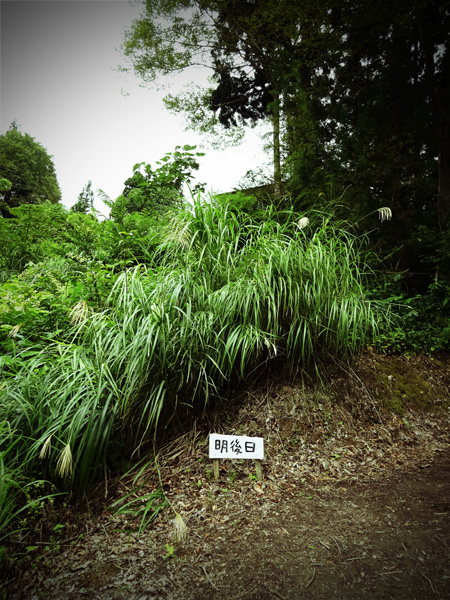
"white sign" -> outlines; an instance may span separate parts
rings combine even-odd
[[[264,443],[263,438],[257,437],[236,436],[217,434],[210,434],[209,439],[209,458],[214,459],[226,458],[241,459],[249,459],[262,460],[264,457]]]

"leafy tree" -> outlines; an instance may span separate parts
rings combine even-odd
[[[214,104],[212,100],[216,85],[211,77],[207,88],[191,83],[185,86],[184,91],[175,95],[169,93],[162,100],[169,111],[175,114],[183,113],[186,131],[196,131],[201,134],[210,146],[216,150],[221,150],[227,147],[240,145],[245,135],[245,126],[243,121],[235,119],[232,127],[228,127],[223,124],[217,110],[211,108]]]
[[[115,220],[121,222],[126,214],[137,212],[156,213],[162,213],[171,208],[179,207],[183,200],[183,183],[189,183],[192,178],[192,171],[200,168],[196,158],[204,155],[199,152],[193,152],[196,147],[187,145],[182,147],[176,146],[174,153],[167,153],[160,161],[155,162],[159,166],[155,169],[145,162],[134,164],[133,175],[125,181],[125,186],[122,194],[113,202],[103,195],[104,200],[111,207],[111,217]],[[203,190],[203,184],[195,184],[193,191]]]
[[[70,208],[71,212],[75,212],[87,214],[92,210],[94,202],[94,194],[92,188],[92,183],[90,180],[83,188],[79,195],[76,203]]]
[[[301,73],[306,60],[317,60],[317,53],[300,25],[303,21],[313,23],[309,29],[320,29],[321,19],[326,12],[309,0],[301,5],[283,0],[276,2],[265,0],[250,2],[239,0],[162,0],[156,1],[146,1],[144,14],[126,34],[124,49],[126,56],[131,58],[136,72],[147,81],[153,81],[160,75],[170,74],[198,64],[207,65],[213,69],[214,88],[209,88],[197,106],[204,107],[205,99],[211,110],[216,112],[220,123],[228,128],[237,124],[252,122],[270,116],[273,128],[273,147],[274,181],[278,192],[281,186],[281,126],[284,94],[293,73]],[[168,104],[172,109],[187,108],[192,114],[191,122],[198,124],[194,106],[184,97],[178,100],[168,97]]]
[[[217,41],[212,51],[217,87],[211,98],[211,109],[218,109],[223,123],[228,126],[234,122],[237,114],[246,121],[255,121],[269,115],[272,124],[273,134],[273,152],[275,195],[280,193],[282,186],[282,142],[284,137],[286,157],[292,152],[292,140],[289,148],[289,134],[306,120],[310,122],[308,105],[305,92],[310,93],[313,70],[321,63],[322,39],[318,32],[326,31],[327,13],[322,6],[312,2],[295,3],[287,1],[271,2],[263,0],[252,3],[244,3],[235,0],[221,4],[216,21],[218,28]],[[305,144],[305,128],[295,140],[300,144]],[[295,118],[300,102],[303,108],[300,120]]]
[[[379,206],[389,205],[394,210],[395,226],[385,229],[392,234],[383,241],[385,255],[398,248],[393,255],[394,264],[417,275],[415,283],[408,288],[425,290],[435,277],[450,276],[450,239],[448,235],[450,216],[450,4],[441,0],[415,0],[392,3],[385,0],[359,0],[330,5],[333,40],[324,56],[321,75],[315,83],[313,90],[319,118],[320,141],[328,169],[334,176],[356,214],[364,214]]]
[[[59,202],[61,198],[61,192],[58,184],[52,159],[43,146],[37,142],[30,135],[20,133],[14,123],[5,134],[0,136],[0,177],[5,178],[11,182],[10,189],[0,189],[0,215],[5,216],[10,216],[9,209],[24,204],[41,204],[47,200],[53,203]]]
[[[450,72],[450,6],[448,2],[419,0],[395,2],[395,6],[385,0],[360,0],[356,2],[343,2],[334,9],[335,27],[341,42],[338,51],[329,55],[330,78],[327,94],[329,101],[329,119],[326,126],[335,142],[341,164],[357,177],[371,178],[376,197],[392,197],[402,211],[407,210],[409,201],[416,196],[420,206],[426,197],[439,197],[442,211],[450,211]]]

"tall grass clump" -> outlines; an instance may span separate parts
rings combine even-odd
[[[126,270],[117,277],[103,311],[95,313],[87,311],[76,319],[70,342],[50,345],[32,358],[7,379],[0,392],[0,421],[8,422],[9,440],[14,440],[14,452],[27,466],[29,475],[51,478],[60,488],[80,493],[114,467],[111,456],[125,452],[138,456],[142,444],[153,439],[157,430],[196,411],[204,409],[208,402],[272,357],[281,357],[288,367],[319,366],[327,355],[351,356],[369,340],[386,314],[366,297],[366,268],[360,243],[347,231],[334,225],[331,218],[308,219],[289,210],[278,216],[271,208],[256,218],[232,209],[230,204],[196,198],[194,204],[174,216],[153,256],[143,265]]]

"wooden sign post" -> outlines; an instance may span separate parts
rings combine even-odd
[[[218,481],[219,475],[219,459],[227,458],[238,459],[251,459],[255,461],[256,476],[258,481],[262,481],[262,476],[261,461],[264,457],[264,442],[263,438],[255,437],[237,436],[217,434],[210,434],[209,441],[209,456],[213,461],[214,479]]]

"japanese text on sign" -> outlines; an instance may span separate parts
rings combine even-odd
[[[263,438],[255,437],[237,436],[217,434],[210,434],[209,441],[209,457],[215,459],[222,458],[251,459],[260,460],[264,458],[264,443]]]

